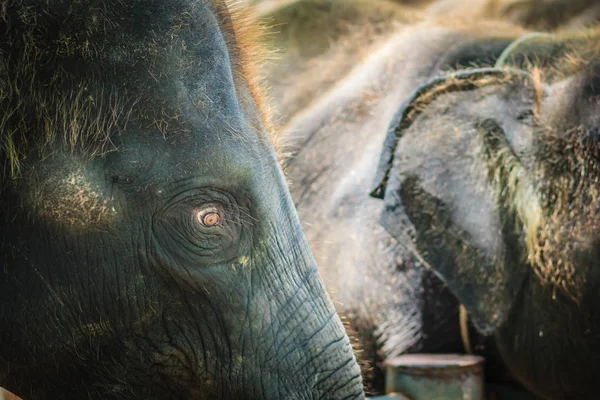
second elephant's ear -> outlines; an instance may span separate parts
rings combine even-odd
[[[390,127],[380,162],[375,189],[371,196],[384,199],[385,205],[381,221],[385,228],[401,242],[412,248],[440,277],[469,312],[476,326],[482,333],[491,334],[505,320],[529,271],[526,267],[525,250],[528,231],[536,229],[536,219],[541,214],[529,173],[532,165],[533,111],[535,100],[543,89],[533,84],[528,74],[524,72],[488,68],[460,72],[434,79],[420,88],[402,105]]]

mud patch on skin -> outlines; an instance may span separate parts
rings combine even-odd
[[[102,190],[87,177],[82,169],[75,169],[64,175],[54,175],[45,180],[37,180],[36,189],[30,192],[29,199],[37,215],[44,219],[60,225],[72,228],[85,228],[105,226],[116,220],[117,212],[110,199],[106,197]]]

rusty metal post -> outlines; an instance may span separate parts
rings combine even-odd
[[[448,355],[412,354],[404,355],[386,362],[386,393],[402,393],[412,400],[485,400],[483,368],[484,358],[470,355]]]

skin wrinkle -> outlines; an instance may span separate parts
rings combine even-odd
[[[276,327],[274,323],[269,323],[267,328],[271,335],[272,341],[271,345],[266,349],[264,359],[267,362],[261,362],[265,364],[278,359],[276,352],[280,347],[280,338],[276,331]],[[269,321],[275,321],[274,314],[269,307]],[[264,325],[260,331],[266,331]],[[287,326],[284,322],[281,326]],[[280,391],[280,388],[277,390]]]
[[[313,386],[318,388],[322,383],[323,383],[328,381],[330,377],[332,377],[335,373],[339,371],[339,369],[335,369],[323,378],[320,378]],[[345,338],[341,338],[335,340],[328,344],[322,349],[320,354],[319,355],[323,354],[329,347],[334,345],[337,343],[341,342]],[[340,368],[342,368],[353,361],[353,357],[350,358],[350,359],[340,366]]]
[[[199,344],[201,348],[201,353],[203,357],[202,363],[196,365],[204,365],[204,366],[208,365],[208,358],[209,360],[207,349],[207,345],[202,334],[199,337]],[[165,269],[169,275],[170,278],[175,287],[179,287],[178,281],[172,274],[171,269]],[[183,304],[189,312],[192,312],[192,307],[189,302],[187,296],[183,295]],[[202,332],[202,330],[197,319],[193,319],[197,332]],[[184,289],[180,288],[180,290],[182,294]],[[212,337],[214,340],[214,335]]]
[[[183,336],[188,346],[187,349],[193,351],[189,351],[188,354],[193,354],[191,355],[194,357],[193,364],[190,365],[201,365],[201,363],[198,357],[198,352],[192,350],[196,348],[188,336],[184,333],[184,329],[176,324],[174,325],[182,332],[182,336]],[[165,326],[169,325],[167,324],[163,322]],[[163,318],[164,320],[164,315]]]
[[[306,339],[305,338],[306,343],[308,343],[315,337],[321,333],[325,328],[329,326],[329,324],[337,315],[336,313],[332,313],[330,317],[323,323],[322,327],[317,330],[310,336]]]
[[[138,240],[142,243],[142,249],[135,244],[139,242],[132,236],[131,244],[132,248],[138,248],[137,254],[140,256],[133,258],[138,260],[139,265],[138,266],[140,277],[143,278],[145,277],[143,269],[143,264],[141,260],[146,259],[148,254],[151,254],[147,250],[149,243],[148,244],[149,237],[139,233]],[[144,307],[139,309],[149,309],[152,315],[158,315],[158,311],[152,306],[151,301],[152,301],[150,296],[148,296],[148,288],[144,283],[144,293],[142,297],[144,300]],[[147,306],[146,299],[148,299],[150,303]],[[139,238],[144,238],[140,241]]]
[[[202,335],[200,337],[200,341],[202,344],[203,363],[198,365],[203,365],[205,369],[209,362],[208,351],[207,343]],[[183,301],[186,308],[191,312],[192,308],[186,296],[183,296]],[[200,328],[198,321],[194,319],[194,323],[196,324],[196,328],[198,332],[204,331]],[[206,316],[202,309],[201,313],[204,318],[203,320],[206,320]],[[215,339],[214,334],[210,330],[211,339]]]
[[[220,317],[215,307],[212,303],[209,296],[207,299],[207,303],[212,310],[214,315],[215,316],[222,331],[227,333],[227,334],[219,336],[220,346],[218,347],[224,347],[228,353],[226,356],[230,363],[233,359],[232,355],[231,344],[229,340],[229,335],[223,321]],[[218,376],[217,372],[222,374],[223,368],[215,371],[215,376]],[[225,381],[222,378],[221,381]],[[223,387],[225,387],[223,383]]]
[[[84,340],[88,337],[93,336],[97,334],[102,335],[109,333],[112,328],[108,325],[101,323],[92,323],[84,324],[80,317],[85,313],[80,302],[78,305],[78,310],[80,314],[78,323],[75,326],[75,330],[71,333],[72,341],[75,346],[80,342]],[[78,263],[75,253],[72,253],[74,256],[66,261],[69,262],[73,265],[90,265],[90,254],[86,251],[83,264]],[[83,280],[81,276],[81,269],[76,267],[76,272],[77,280],[80,284],[80,289],[81,293],[86,293],[86,289],[83,285]],[[68,298],[76,298],[74,293],[70,293]],[[63,244],[64,248],[68,248],[66,241]],[[89,310],[92,310],[91,304],[88,304]],[[88,298],[92,298],[91,297],[88,290]],[[117,288],[119,285],[118,278],[117,280]],[[120,297],[117,297],[117,301],[120,301]],[[76,244],[80,247],[80,242]],[[88,288],[95,287],[93,286],[88,286]]]
[[[241,349],[240,353],[242,358],[247,352],[246,348],[248,340],[253,340],[253,333],[251,329],[248,329],[249,334],[248,339],[241,333],[248,324],[247,324],[250,319],[250,306],[252,303],[250,300],[254,298],[254,294],[253,289],[255,287],[253,283],[255,272],[254,270],[250,269],[248,273],[249,273],[249,279],[250,283],[248,293],[247,291],[246,305],[244,313],[244,319],[240,331],[240,335],[238,339]],[[246,364],[242,362],[240,372],[241,376],[246,376]],[[244,380],[242,387],[243,393],[248,393],[246,386],[247,384]]]
[[[117,309],[119,312],[123,312],[126,310],[130,313],[129,295],[127,295],[127,306],[124,310],[121,296],[116,296],[118,306]],[[115,276],[116,284],[117,288],[121,289],[121,285],[122,285],[120,277],[121,274],[120,271],[116,271]],[[127,287],[125,287],[124,293],[130,293]],[[133,320],[129,314],[125,320]],[[88,260],[87,265],[92,265],[91,260]],[[117,260],[115,256],[115,265],[119,265],[118,264]],[[89,258],[89,253],[86,252],[86,254]],[[104,245],[102,239],[101,241]],[[118,291],[121,292],[121,290]]]
[[[298,369],[300,371],[307,367],[310,363],[312,363],[316,362],[321,354],[327,350],[327,348],[323,348],[320,353],[316,356],[314,356],[310,359],[305,361]],[[326,345],[329,346],[334,345],[336,341],[331,341],[331,342]]]
[[[291,297],[289,298],[291,299],[295,299],[298,297],[295,295]],[[296,313],[294,312],[292,313],[290,313],[290,317],[294,316]],[[285,322],[281,325],[283,326],[287,326],[287,322]],[[286,309],[290,308],[286,305],[282,308]],[[299,284],[299,288],[300,288],[304,285],[300,286]],[[312,275],[311,273],[310,275]]]
[[[292,343],[286,343],[289,337],[293,339],[294,335],[289,334],[286,336],[284,336],[281,345],[288,345],[282,348],[286,348],[291,349],[281,355],[278,355],[278,362],[281,363],[285,362],[288,357],[289,357],[297,351],[297,349],[289,345]],[[305,315],[297,319],[297,324],[291,328],[292,330],[301,328],[305,323],[307,321],[311,318],[311,313],[306,313]],[[306,305],[304,302],[299,308]]]
[[[271,236],[270,243],[274,244],[276,248],[276,251],[270,252],[265,257],[272,260],[277,258],[275,257],[282,257],[286,263],[290,260],[286,257],[293,256],[293,249],[288,249],[292,254],[288,256],[288,253],[280,241],[280,235]],[[283,275],[278,277],[278,278],[284,286],[289,282],[293,282],[293,272],[284,268]],[[287,302],[295,301],[295,297],[290,297],[284,301],[287,301],[280,305],[281,309],[287,308]],[[266,282],[270,289],[276,293],[278,292],[270,285],[274,285],[269,282]],[[285,237],[287,235],[283,233],[281,236]],[[286,265],[292,265],[291,263]]]
[[[330,396],[330,393],[335,393],[334,390],[339,390],[344,387],[352,383],[356,378],[352,378],[340,385],[339,384],[334,387],[333,387],[324,391],[322,395],[325,396]],[[336,372],[332,372],[331,376],[335,375]],[[347,362],[352,362],[352,359],[351,359]]]
[[[290,309],[291,304],[290,303],[298,301],[299,295],[302,291],[306,289],[306,284],[299,284],[301,285],[296,285],[296,287],[292,293],[292,296],[288,297],[281,307],[282,310],[289,310],[288,314],[285,318],[281,323],[282,326],[287,326],[292,319],[297,316],[298,310],[306,304],[300,303],[296,308]],[[308,271],[301,281],[303,282],[309,282],[309,279],[317,275],[317,271],[312,270]],[[271,346],[274,348],[274,344]]]
[[[171,358],[175,358],[181,366],[177,369],[187,369],[191,372],[193,368],[187,356],[184,355],[189,353],[183,349],[175,340],[175,336],[171,334],[171,329],[166,329],[165,333],[168,340],[163,344],[162,348],[158,349],[157,348],[158,352]],[[163,322],[164,326],[173,326],[177,327],[177,325],[172,323],[171,318],[163,315]],[[160,369],[164,367],[163,362],[159,362],[157,361],[154,365]],[[185,338],[185,334],[181,336]],[[154,357],[157,358],[156,354]]]
[[[264,325],[261,329],[261,332],[265,332],[267,328],[271,332],[271,336],[272,340],[271,344],[266,349],[263,363],[268,363],[276,360],[279,364],[281,362],[280,355],[276,353],[281,347],[280,337],[275,330],[276,328],[274,323],[270,323],[265,330]],[[292,314],[282,323],[277,326],[287,327],[290,317],[291,319]],[[270,312],[271,321],[272,320],[273,314]],[[298,310],[295,307],[294,311]],[[301,304],[298,308],[302,306]]]
[[[340,390],[349,385],[354,384],[357,378],[355,377],[348,379],[347,381],[324,393],[325,396],[327,396],[331,393],[335,393],[334,390]],[[357,392],[344,398],[345,400],[352,399],[356,399],[360,394]]]

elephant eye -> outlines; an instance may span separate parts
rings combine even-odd
[[[218,211],[215,207],[211,206],[198,210],[196,216],[197,220],[205,227],[214,227],[222,225],[222,218]]]

